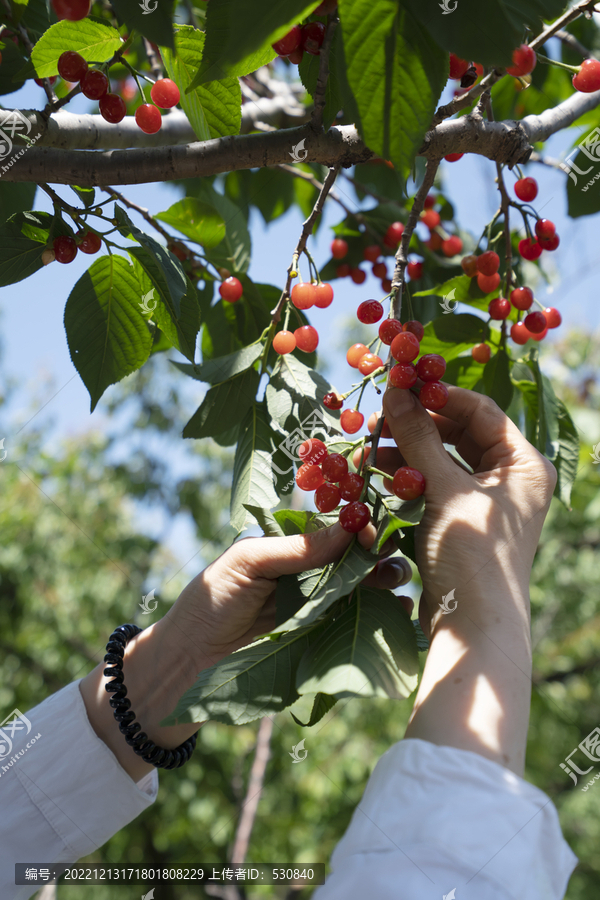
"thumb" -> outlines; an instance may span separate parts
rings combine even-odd
[[[331,526],[308,534],[301,534],[282,537],[265,537],[249,538],[236,542],[225,555],[232,554],[232,558],[225,560],[229,566],[233,566],[252,578],[277,579],[280,575],[297,573],[313,568],[319,568],[340,558],[354,536],[343,529],[338,522]]]
[[[445,450],[436,425],[415,394],[406,389],[388,388],[383,399],[383,408],[387,424],[396,443],[407,464],[417,469],[423,474],[427,481],[447,477],[452,465]]]

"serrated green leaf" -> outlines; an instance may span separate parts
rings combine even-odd
[[[322,692],[338,698],[353,696],[401,699],[408,697],[417,685],[419,670],[416,635],[409,616],[393,592],[360,587],[348,607],[332,621],[318,639],[311,643],[299,663],[296,678],[296,687],[300,694]]]
[[[340,0],[339,6],[348,81],[358,107],[361,133],[366,144],[385,159],[392,161],[398,170],[411,167],[431,122],[439,98],[448,78],[448,58],[431,37],[428,29],[407,9],[394,0]]]
[[[393,499],[388,501],[388,505],[398,517],[403,520],[406,526],[419,524],[425,511],[425,498],[422,496],[417,499],[398,503],[395,503]]]
[[[62,20],[52,25],[39,39],[32,50],[31,58],[39,78],[54,76],[58,73],[57,63],[62,53],[68,50],[76,51],[89,62],[103,62],[109,60],[122,45],[123,41],[116,29],[109,25],[89,18],[76,21]]]
[[[275,625],[278,626],[295,616],[316,589],[326,578],[331,566],[323,568],[311,569],[295,574],[283,575],[278,578],[275,596],[276,608],[276,614]]]
[[[311,514],[308,511],[294,510],[278,510],[273,514],[276,520],[282,529],[285,535],[301,534],[306,533],[309,518]]]
[[[45,212],[21,212],[13,215],[5,224],[0,227],[0,286],[6,286],[20,281],[42,268],[42,253],[46,245],[53,217]]]
[[[256,520],[263,531],[265,536],[274,537],[280,537],[284,536],[284,532],[275,518],[271,511],[260,507],[249,504],[243,504],[245,508]]]
[[[174,0],[137,0],[111,0],[111,4],[120,20],[126,23],[130,30],[133,29],[141,34],[153,43],[173,49],[174,45],[173,26],[173,18]]]
[[[226,235],[221,243],[206,252],[207,258],[216,265],[225,267],[235,274],[245,273],[249,266],[251,254],[251,239],[246,220],[240,208],[227,197],[217,192],[206,180],[202,180],[198,187],[198,194],[201,199],[214,207],[224,220],[226,228]]]
[[[247,511],[244,504],[270,509],[278,504],[279,498],[275,490],[272,468],[272,434],[269,416],[263,404],[253,404],[241,425],[240,436],[235,456],[230,511],[231,524],[238,532],[243,530],[247,517]]]
[[[471,348],[475,344],[489,340],[490,333],[488,324],[478,317],[470,314],[454,314],[435,318],[425,327],[423,340],[421,342],[421,354],[437,353],[441,355],[448,361],[455,358]]]
[[[508,408],[512,400],[514,388],[510,376],[510,368],[511,364],[508,356],[505,350],[499,349],[485,366],[483,372],[483,383],[486,395],[493,399],[504,412]]]
[[[152,343],[151,333],[139,307],[140,287],[133,268],[125,258],[112,255],[98,258],[77,282],[69,295],[65,310],[64,321],[71,358],[89,392],[93,411],[106,388],[142,366],[150,354]]]
[[[22,74],[25,61],[19,50],[12,40],[8,39],[4,40],[0,39],[0,51],[2,54],[2,63],[0,66],[0,95],[10,94],[22,87],[26,79]],[[0,141],[0,151],[3,145]]]
[[[412,624],[414,628],[416,636],[417,644],[417,648],[419,652],[423,652],[429,650],[429,642],[424,633],[420,623],[418,619],[416,620],[412,620]]]
[[[92,187],[80,187],[76,185],[70,185],[71,188],[75,193],[80,201],[84,204],[87,209],[94,205],[95,199],[95,189]]]
[[[266,399],[270,414],[284,430],[291,415],[303,429],[305,422],[312,431],[305,437],[315,437],[321,432],[328,437],[333,433],[338,435],[341,431],[339,424],[339,413],[334,413],[324,408],[322,403],[323,397],[333,389],[322,375],[305,364],[290,354],[280,358],[266,389]],[[322,423],[315,426],[312,422],[313,415]]]
[[[156,214],[156,218],[170,225],[191,240],[207,248],[215,247],[224,239],[226,231],[222,216],[210,205],[192,197],[186,197],[174,204],[166,211]]]
[[[398,531],[406,527],[413,527],[413,523],[408,522],[392,514],[385,512],[378,525],[376,539],[375,543],[376,551],[380,552],[387,540]]]
[[[309,720],[308,722],[304,723],[291,712],[292,717],[297,724],[303,727],[311,727],[318,723],[324,716],[337,702],[337,698],[324,693],[317,693],[315,696]]]
[[[471,355],[464,357],[458,357],[448,362],[445,373],[443,378],[444,382],[463,388],[476,390],[480,391],[483,387],[483,381],[482,377],[484,369],[483,365],[474,361]]]
[[[226,356],[214,358],[196,366],[173,362],[176,367],[187,375],[199,381],[215,384],[226,381],[251,367],[256,360],[261,356],[263,349],[262,344],[254,344]]]
[[[214,435],[229,429],[235,424],[242,421],[253,405],[259,381],[259,375],[254,369],[250,369],[210,389],[207,393],[201,405],[183,429],[183,437],[197,439]]]
[[[16,183],[6,182],[0,179],[0,223],[2,223],[16,213],[20,213],[24,210],[30,209],[34,204],[37,187],[34,183],[26,182]]]
[[[559,431],[558,437],[559,451],[554,463],[558,474],[558,480],[555,490],[555,494],[569,510],[570,507],[571,492],[578,472],[580,445],[578,433],[566,407],[558,397],[556,401],[557,407]]]

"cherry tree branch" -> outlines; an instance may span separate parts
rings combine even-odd
[[[321,49],[319,70],[316,87],[314,95],[314,105],[311,117],[311,125],[315,130],[319,130],[323,128],[323,116],[326,100],[326,91],[329,74],[329,63],[330,51],[335,31],[339,21],[336,13],[329,14],[324,40]]]
[[[235,837],[231,858],[231,865],[242,865],[245,860],[260,798],[262,792],[266,768],[270,755],[270,741],[273,728],[273,719],[265,716],[261,720],[258,731],[255,755],[249,777],[247,792],[243,805]]]

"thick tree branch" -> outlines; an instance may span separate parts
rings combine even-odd
[[[134,149],[93,152],[82,150],[63,150],[40,146],[46,139],[65,142],[68,126],[63,133],[58,118],[71,114],[61,113],[50,118],[48,133],[11,166],[9,158],[0,163],[0,176],[11,182],[27,181],[90,185],[146,183],[212,175],[229,171],[289,163],[292,147],[304,138],[309,161],[332,167],[346,167],[369,160],[374,154],[363,144],[354,126],[335,126],[325,133],[317,134],[308,126],[280,130],[264,134],[239,135],[178,146],[152,147],[154,136],[143,135],[133,121],[115,126],[107,124],[98,116],[75,117],[84,127],[83,134],[78,130],[79,145],[89,146],[98,140],[96,132],[105,126],[113,133],[113,142],[127,140],[138,145]],[[487,122],[473,115],[445,121],[427,134],[419,154],[429,159],[440,159],[448,153],[459,152],[475,153],[510,166],[526,162],[530,156],[533,142],[546,140],[552,134],[571,125],[583,114],[600,106],[600,91],[591,94],[576,93],[555,108],[549,109],[537,116],[528,116],[521,121]],[[177,113],[173,129],[185,128]],[[164,128],[168,129],[171,116],[166,116]],[[37,113],[36,124],[42,127]]]
[[[273,726],[273,719],[265,716],[260,723],[257,736],[256,751],[249,778],[248,787],[236,833],[231,858],[231,865],[243,865],[245,861],[256,813],[262,791],[266,768],[270,755],[270,742]]]

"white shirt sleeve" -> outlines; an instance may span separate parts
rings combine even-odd
[[[495,900],[559,900],[563,898],[569,878],[578,860],[563,839],[555,806],[546,794],[501,766],[477,754],[416,739],[406,739],[392,746],[377,763],[344,837],[336,847],[331,860],[332,871],[325,884],[314,892],[314,900],[363,900],[372,896],[382,900]]]
[[[15,886],[15,863],[72,863],[94,851],[135,818],[156,799],[158,788],[157,770],[152,771],[136,784],[121,766],[110,749],[95,733],[88,719],[86,709],[76,680],[25,714],[32,727],[28,735],[14,739],[11,755],[0,761],[0,882],[0,897],[4,900],[25,900],[40,888],[32,885]]]

